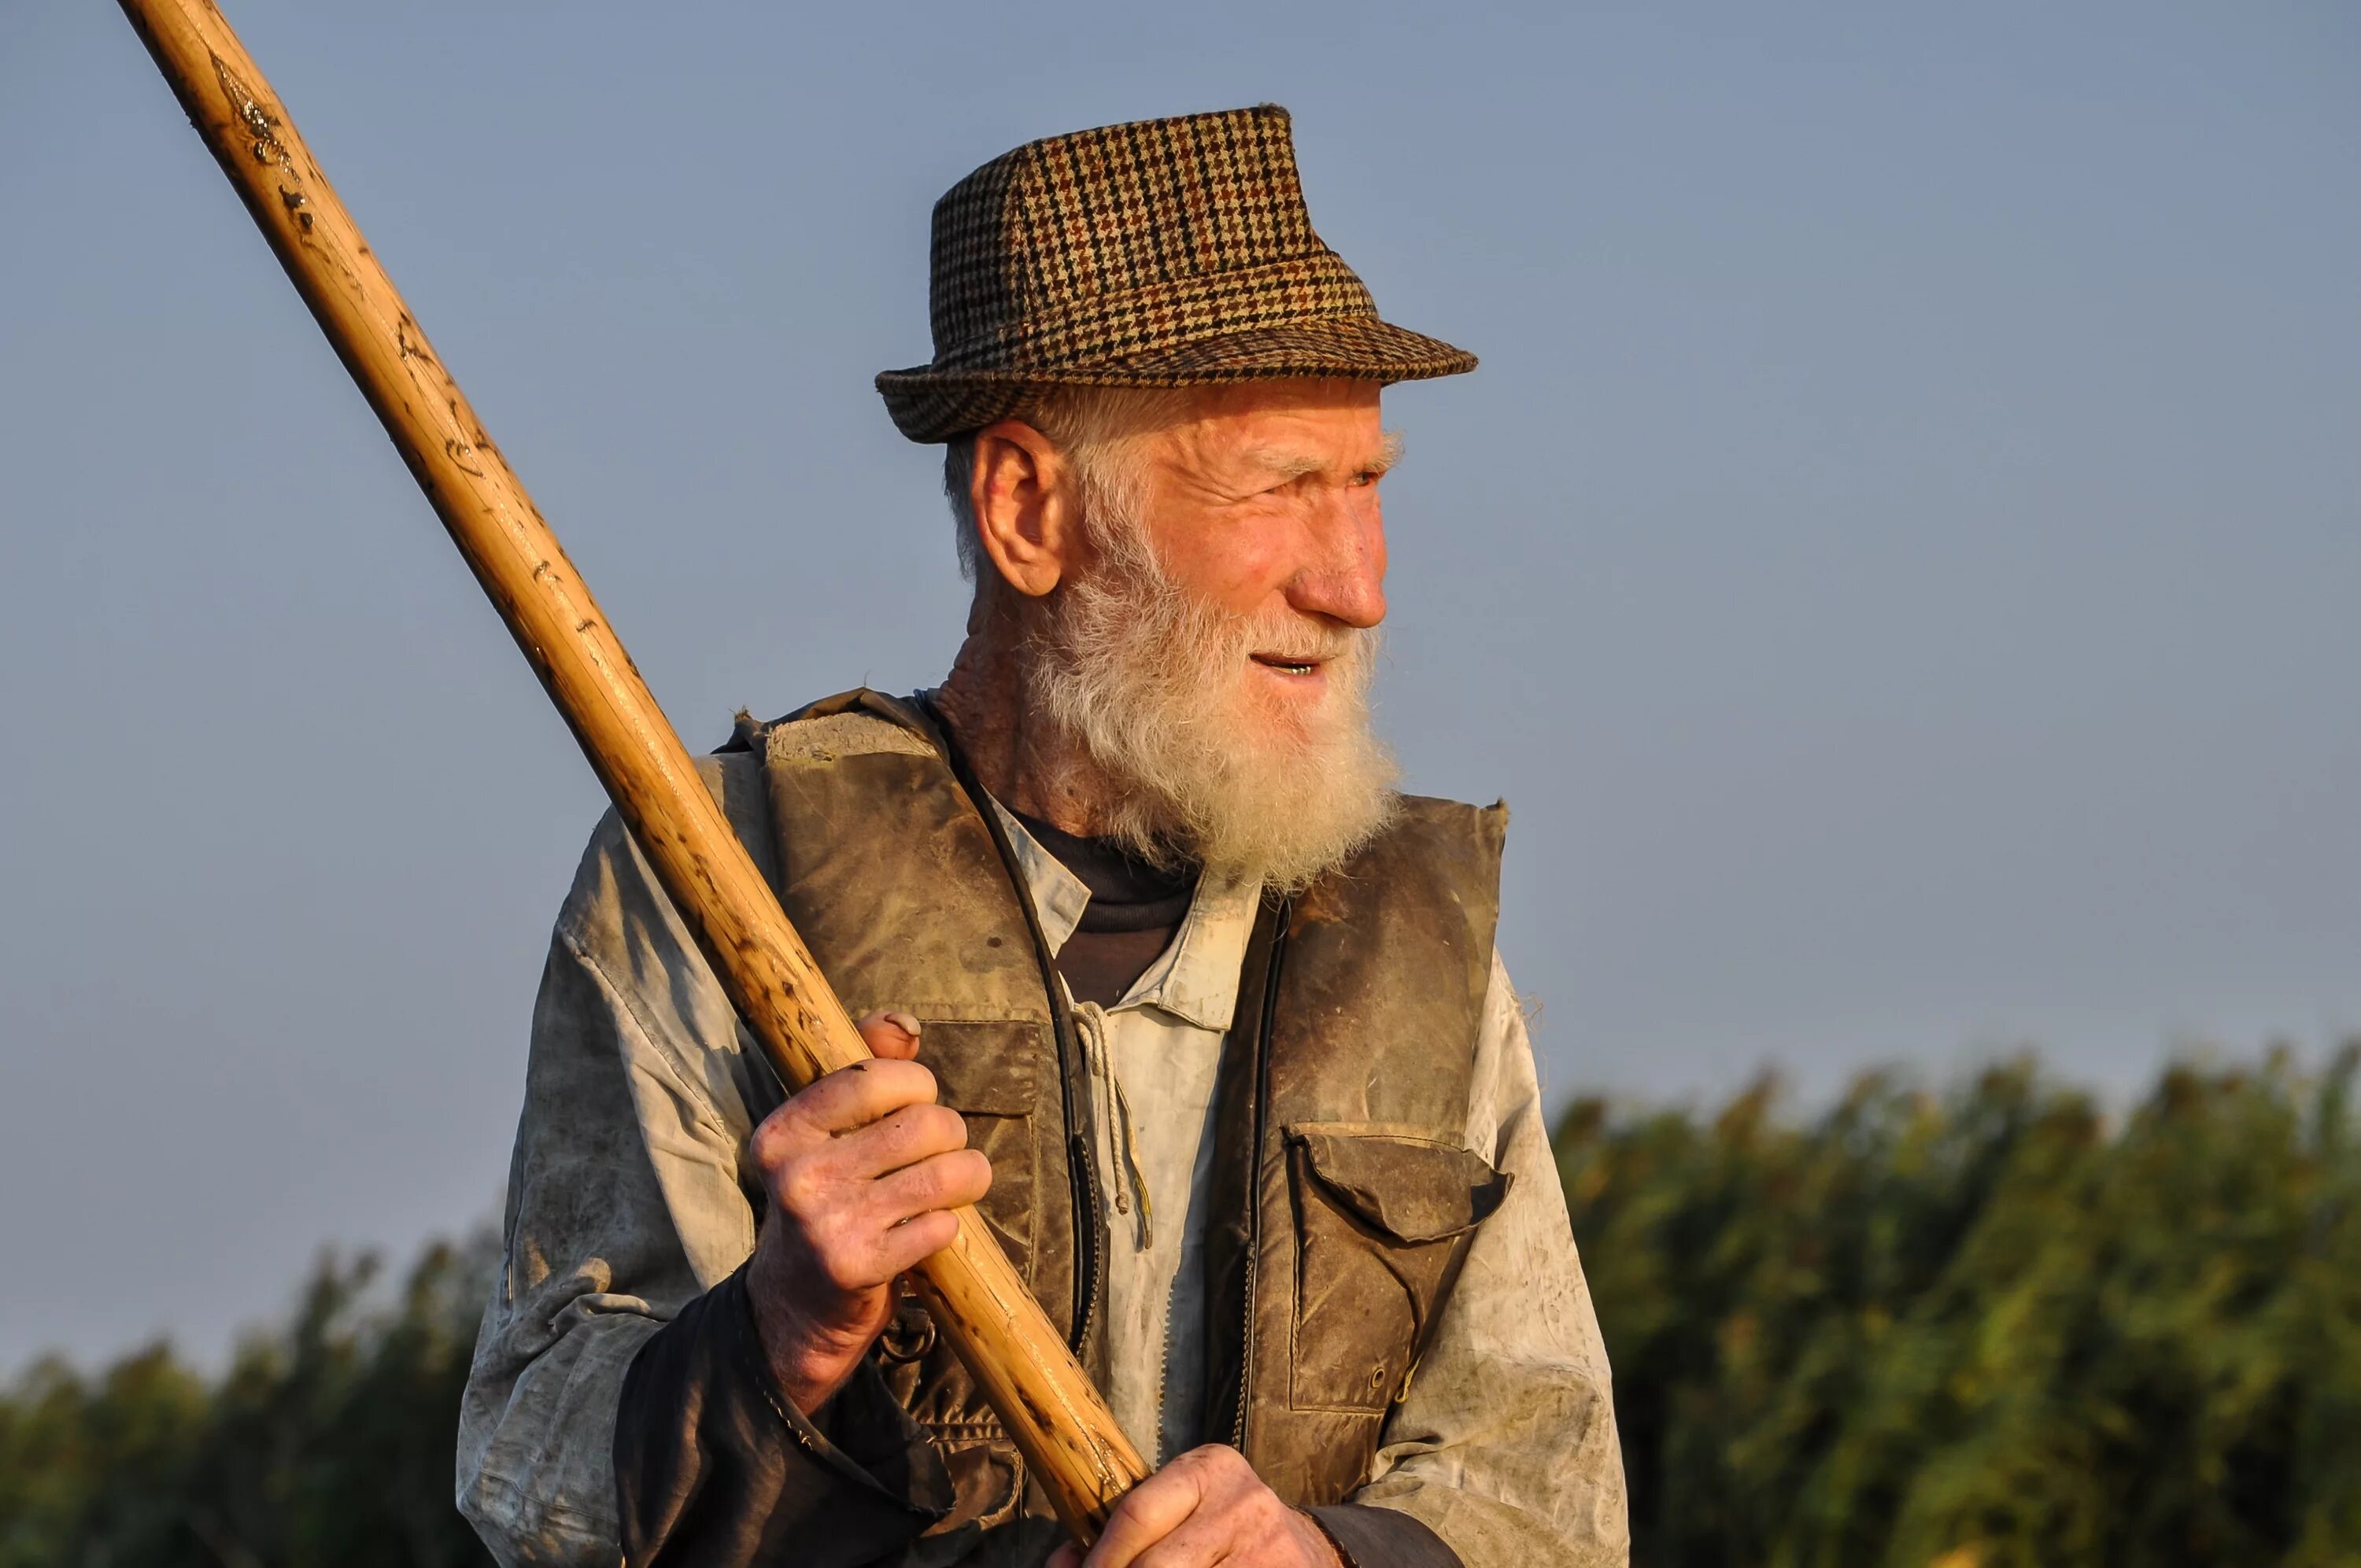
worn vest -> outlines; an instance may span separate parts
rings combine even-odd
[[[1266,905],[1254,933],[1216,1094],[1214,1223],[1209,1238],[1208,1437],[1233,1442],[1282,1498],[1307,1508],[1341,1499],[1367,1475],[1389,1408],[1406,1388],[1474,1231],[1504,1197],[1508,1179],[1460,1144],[1489,967],[1505,810],[1411,796],[1393,828],[1298,898]],[[995,1172],[983,1212],[1055,1323],[1083,1349],[1098,1308],[1101,1204],[1088,1147],[1082,1066],[1065,998],[994,814],[925,708],[863,689],[813,705],[772,726],[745,728],[738,743],[760,756],[781,902],[851,1013],[902,1008],[924,1021],[924,1059]],[[878,1345],[890,1388],[937,1442],[959,1499],[941,1530],[1049,1511],[973,1384],[910,1299]]]

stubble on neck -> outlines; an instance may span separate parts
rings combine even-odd
[[[1049,612],[1039,601],[1007,602],[1016,596],[989,589],[981,594],[965,640],[933,702],[983,788],[1009,809],[1044,820],[1079,837],[1101,837],[1107,831],[1126,786],[1108,773],[1082,742],[1049,718],[1030,708],[1024,663],[1033,643],[1034,620]]]

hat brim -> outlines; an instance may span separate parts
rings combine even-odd
[[[1311,321],[1205,337],[1126,359],[1075,366],[940,371],[928,366],[881,373],[875,383],[898,430],[913,443],[939,443],[1010,415],[1034,388],[1054,385],[1169,388],[1290,378],[1349,378],[1392,383],[1466,373],[1477,367],[1477,356],[1445,343],[1367,315]]]

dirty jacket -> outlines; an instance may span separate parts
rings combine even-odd
[[[1382,1508],[1473,1567],[1625,1561],[1622,1484],[1604,1358],[1549,1157],[1523,1024],[1490,946],[1501,813],[1413,799],[1379,845],[1294,902],[1267,901],[1247,947],[1216,1098],[1214,1218],[1206,1244],[1202,1338],[1208,1435],[1235,1442],[1282,1497],[1314,1508],[1350,1554]],[[774,1444],[742,1561],[791,1542],[796,1562],[1038,1562],[1059,1537],[1038,1487],[913,1301],[816,1427],[772,1390],[744,1310],[741,1276],[763,1200],[744,1141],[781,1093],[631,840],[611,818],[599,828],[558,922],[540,1002],[507,1212],[505,1271],[487,1316],[462,1417],[459,1503],[505,1562],[615,1562],[624,1530],[616,1498],[617,1401],[636,1356],[727,1355],[741,1361],[730,1398],[686,1416]],[[1085,1062],[1005,826],[921,708],[858,692],[741,736],[746,750],[706,761],[706,777],[852,1011],[900,1006],[925,1021],[925,1058],[996,1172],[983,1211],[1049,1312],[1092,1365],[1105,1307],[1103,1253],[1112,1224]]]

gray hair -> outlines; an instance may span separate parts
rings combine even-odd
[[[1111,520],[1109,501],[1130,499],[1137,476],[1129,453],[1135,439],[1163,422],[1192,398],[1194,389],[1142,389],[1061,385],[1046,387],[1027,396],[1011,415],[1040,432],[1075,466],[1084,488],[1086,515],[1093,526]],[[977,583],[983,563],[972,498],[976,444],[974,432],[951,438],[945,445],[943,485],[955,524],[955,539],[962,577]]]

